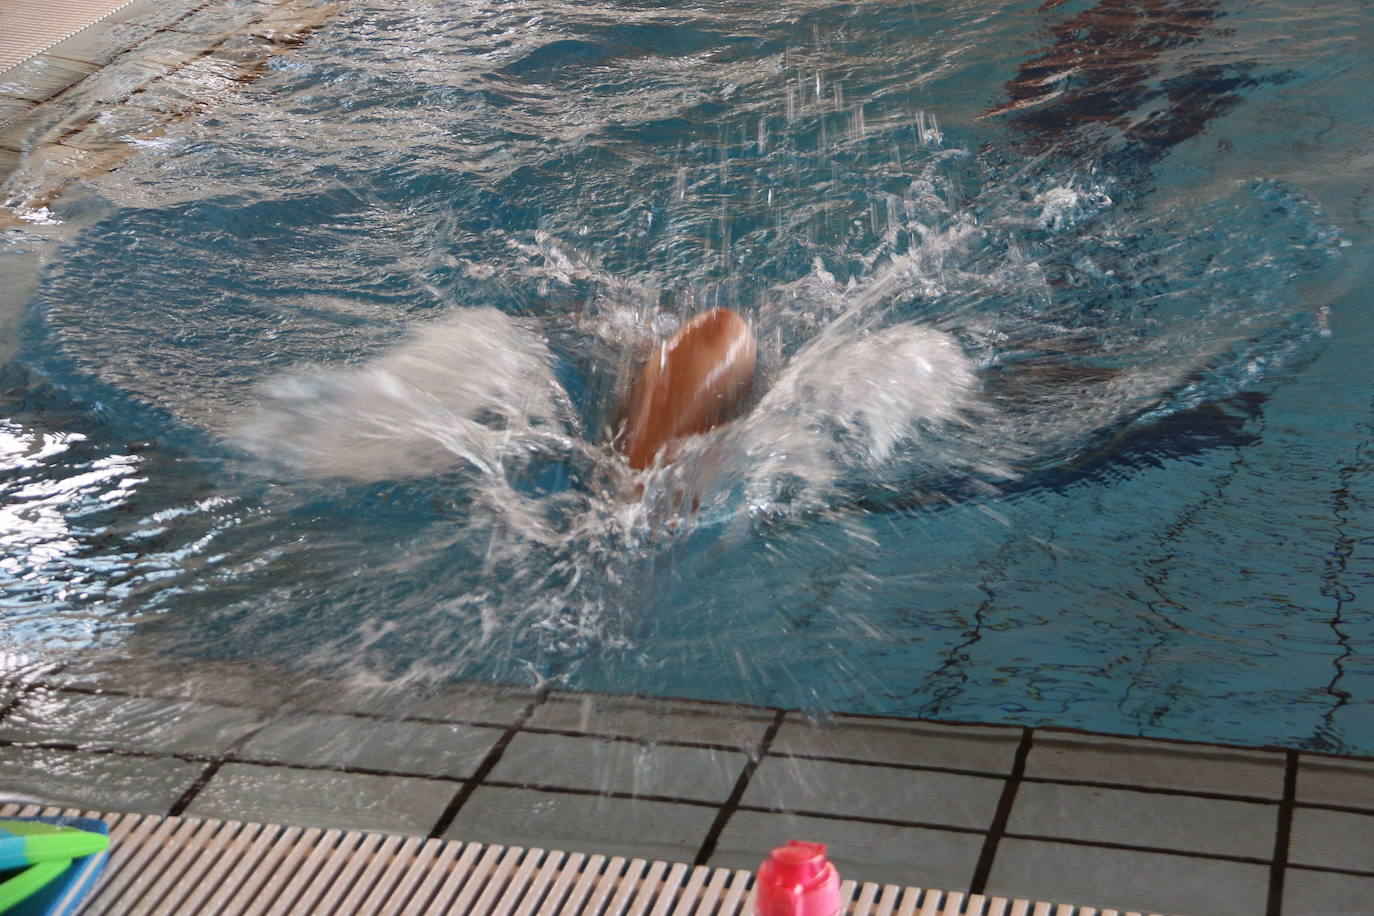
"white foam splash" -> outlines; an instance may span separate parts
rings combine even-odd
[[[812,498],[823,502],[840,478],[859,472],[878,470],[889,461],[900,442],[921,440],[930,449],[922,461],[934,460],[946,428],[966,425],[977,403],[978,382],[973,364],[952,336],[934,328],[908,323],[873,331],[832,326],[801,348],[761,399],[753,413],[735,430],[756,506],[767,502],[779,479],[801,480]]]
[[[499,311],[484,308],[469,310],[419,328],[407,341],[361,368],[313,371],[280,378],[268,384],[266,402],[241,426],[236,439],[250,451],[300,472],[362,480],[380,480],[436,474],[466,463],[485,474],[495,473],[508,458],[530,450],[565,445],[573,423],[565,396],[554,375],[552,358],[542,338]]]

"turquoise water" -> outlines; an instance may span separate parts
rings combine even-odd
[[[81,180],[0,246],[6,362],[0,370],[0,586],[4,647],[22,669],[125,654],[250,660],[409,692],[468,678],[957,720],[1062,725],[1111,732],[1374,753],[1374,626],[1371,591],[1370,151],[1371,15],[1361,4],[1122,3],[426,4],[358,0],[253,81],[145,143],[117,171]],[[714,304],[735,307],[756,325],[761,365],[750,414],[691,447],[675,467],[634,481],[606,441],[625,374],[685,317]],[[17,200],[35,172],[20,170],[4,187]]]

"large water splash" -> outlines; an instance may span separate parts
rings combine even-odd
[[[473,309],[456,313],[452,318],[425,324],[405,343],[360,368],[289,375],[267,385],[268,404],[250,418],[236,437],[257,455],[301,473],[371,481],[430,475],[465,463],[484,476],[504,474],[508,465],[540,450],[565,450],[574,422],[565,396],[554,375],[551,355],[541,338],[494,309]]]
[[[676,461],[637,476],[608,442],[611,419],[635,359],[686,316],[650,289],[615,277],[573,246],[542,233],[514,248],[527,259],[519,271],[541,283],[592,291],[585,306],[532,321],[477,307],[416,327],[407,340],[358,367],[279,377],[237,438],[281,473],[372,482],[445,474],[465,500],[451,540],[481,547],[458,595],[445,598],[420,620],[389,624],[352,647],[321,646],[318,657],[368,669],[368,649],[405,630],[454,633],[441,658],[422,653],[405,664],[412,676],[443,677],[475,665],[534,665],[540,677],[565,669],[593,645],[634,649],[637,612],[655,599],[634,593],[647,565],[704,526],[739,532],[782,523],[782,540],[808,540],[817,515],[855,520],[887,507],[988,499],[1045,467],[1058,467],[1122,428],[1240,390],[1316,330],[1317,322],[1264,297],[1221,299],[1161,323],[1172,298],[1202,294],[1173,288],[1142,309],[1116,274],[1135,265],[1110,242],[1123,231],[1148,232],[1149,226],[1107,220],[1113,200],[1103,191],[1058,184],[1028,199],[988,182],[983,206],[992,212],[986,226],[968,220],[920,178],[911,184],[917,217],[896,224],[867,260],[872,269],[842,284],[818,262],[805,278],[768,290],[753,312],[763,363],[754,401],[741,419],[685,442]],[[1120,296],[1117,324],[1077,305],[1045,308],[1047,277],[1065,242],[1075,244],[1070,265],[1110,303]],[[571,377],[549,338],[581,342],[585,383],[571,393],[559,379]],[[1255,255],[1227,241],[1212,257],[1218,271],[1257,269]],[[870,537],[859,523],[842,523],[825,534],[852,539],[827,549],[858,551]],[[1234,207],[1269,199],[1270,185],[1240,188]],[[1117,255],[1113,268],[1092,263],[1092,246],[1105,244]],[[1028,236],[1043,256],[1027,255]]]

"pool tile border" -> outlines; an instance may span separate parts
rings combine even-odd
[[[1051,850],[1057,855],[1107,856],[1103,861],[1196,861],[1200,870],[1242,868],[1251,884],[1257,869],[1267,875],[1266,913],[1279,916],[1286,896],[1308,902],[1326,886],[1335,894],[1374,878],[1374,855],[1313,853],[1311,823],[1334,824],[1336,849],[1346,833],[1374,822],[1374,761],[1281,749],[1259,749],[1103,735],[1064,729],[934,722],[845,714],[810,723],[798,711],[709,702],[471,684],[397,704],[326,681],[284,682],[261,694],[255,671],[229,668],[240,680],[209,678],[191,684],[134,667],[140,676],[124,684],[57,673],[0,688],[0,785],[14,784],[5,771],[36,754],[102,758],[107,769],[121,758],[195,777],[163,813],[209,810],[232,816],[235,782],[246,773],[296,770],[303,792],[314,783],[423,788],[430,817],[412,809],[369,827],[438,838],[461,833],[464,809],[480,788],[487,807],[494,797],[518,798],[531,807],[528,824],[558,830],[560,807],[668,817],[662,835],[698,834],[687,845],[656,842],[655,851],[697,864],[740,864],[743,844],[766,828],[781,836],[792,828],[832,824],[834,852],[862,880],[950,885],[950,875],[963,873],[969,893],[1016,891],[1000,883],[1010,867],[1007,850]],[[194,703],[256,712],[252,727],[237,729],[226,749],[124,746],[54,737],[51,728],[26,736],[22,730],[24,701],[54,702],[85,695]],[[368,723],[456,726],[455,735],[472,733],[483,741],[459,771],[436,772],[434,766],[379,766],[375,754],[366,765],[337,757],[329,763],[300,759],[289,743],[270,744],[271,729],[312,716]],[[1176,839],[1113,834],[1123,823],[1101,814],[1087,827],[1050,826],[1034,813],[1035,798],[1065,792],[1087,804],[1096,796],[1130,797],[1147,818],[1151,796],[1184,811],[1188,800],[1236,813],[1249,841],[1244,855],[1229,850],[1226,830]],[[702,792],[671,781],[663,786],[569,777],[558,765],[564,747],[648,761],[732,762],[733,784]],[[996,788],[979,817],[941,815],[919,805],[903,810],[884,795],[938,791],[941,784],[973,777]],[[839,774],[854,793],[872,781],[878,794],[856,807],[806,801],[806,790],[825,792],[823,776]],[[928,861],[882,861],[872,849],[884,837],[899,844],[942,837],[941,853]],[[349,822],[347,807],[302,802],[294,809],[282,802],[300,820],[335,826]],[[1159,907],[1148,900],[1073,900],[1084,905]],[[1059,894],[1033,888],[1038,895],[1070,900],[1077,891],[1070,881]],[[1253,837],[1263,824],[1272,824],[1272,846]],[[1350,836],[1346,850],[1362,848],[1362,834]],[[1295,874],[1302,888],[1285,891],[1287,876]],[[771,783],[783,794],[771,799],[761,787]],[[586,836],[568,842],[590,850]],[[246,702],[245,696],[267,696],[266,703]],[[541,753],[550,760],[546,771],[537,765]],[[961,866],[945,848],[961,850]],[[523,769],[510,763],[526,753]],[[102,801],[91,786],[90,805]]]
[[[170,31],[219,0],[177,0],[157,4],[149,0],[131,0],[115,9],[92,18],[86,24],[0,71],[0,148],[16,156],[22,149],[22,124],[40,107],[53,102],[96,72],[137,47],[153,35]]]
[[[269,60],[296,47],[338,11],[339,3],[324,0],[134,0],[123,10],[90,20],[87,26],[0,72],[0,184],[10,186],[0,208],[0,232],[14,229],[39,216],[79,180],[117,169],[139,149],[139,141],[155,138],[174,124],[186,120],[266,72]],[[109,112],[117,106],[128,116],[109,121]],[[89,80],[96,73],[109,73],[103,80]]]

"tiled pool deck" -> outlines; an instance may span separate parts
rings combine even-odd
[[[147,58],[138,62],[145,70],[168,57],[168,49],[147,40],[161,33],[192,28],[195,15],[214,0],[170,0],[164,3],[143,0],[16,0],[0,5],[0,113],[0,175],[14,167],[20,158],[25,136],[36,120],[34,110],[57,100],[72,87],[114,60],[145,46],[131,56]]]
[[[268,59],[295,46],[334,12],[335,5],[314,0],[4,0],[0,5],[0,180],[14,172],[26,172],[19,187],[10,189],[7,205],[27,211],[51,204],[74,180],[115,169],[137,148],[137,141],[152,139],[168,125],[203,112],[230,91],[259,76]],[[4,208],[0,208],[0,231],[13,224]],[[118,119],[105,118],[114,108],[122,112]],[[102,80],[87,80],[103,70]]]
[[[136,671],[126,680],[60,675],[5,688],[0,727],[0,801],[34,801],[83,807],[338,827],[752,868],[771,846],[793,837],[826,841],[845,878],[1185,914],[1374,913],[1374,763],[1318,755],[1120,738],[1049,729],[973,726],[847,716],[816,724],[789,710],[469,685],[406,700],[320,682],[245,693],[245,671],[190,680],[177,672]]]

